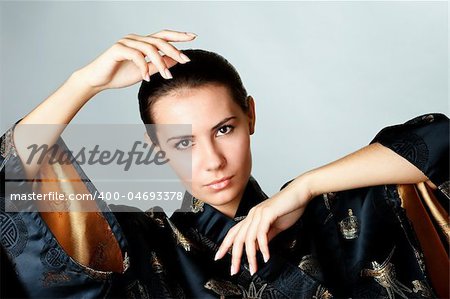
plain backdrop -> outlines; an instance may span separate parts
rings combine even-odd
[[[198,39],[180,48],[201,48],[218,52],[225,57],[238,69],[249,93],[256,99],[257,113],[256,133],[252,136],[253,159],[253,174],[269,195],[275,193],[283,183],[303,172],[334,160],[369,143],[379,130],[385,126],[404,122],[417,115],[432,112],[448,113],[448,2],[371,2],[159,2],[34,2],[1,2],[0,79],[1,84],[0,125],[2,132],[37,105],[67,79],[71,72],[85,65],[127,33],[150,34],[165,28],[198,33]],[[140,123],[137,101],[138,85],[124,89],[106,91],[90,101],[74,119],[74,123],[129,124]]]

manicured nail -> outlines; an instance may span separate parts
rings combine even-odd
[[[231,265],[231,269],[230,272],[231,276],[235,275],[237,272],[234,266],[235,265]]]
[[[197,37],[197,34],[190,32],[186,32],[186,34],[192,37]]]
[[[263,255],[263,259],[266,264],[268,260],[268,259],[266,255]]]
[[[219,252],[217,252],[214,257],[214,261],[217,261],[218,259]]]
[[[147,73],[144,78],[145,81],[149,82],[150,81],[150,77],[148,73]]]
[[[252,265],[249,265],[249,269],[251,276],[253,276],[255,272]]]
[[[187,57],[184,53],[180,53],[180,56],[182,60],[186,62],[190,62],[191,61],[188,56]]]
[[[164,71],[165,73],[166,79],[172,79],[173,77],[170,71],[168,71],[170,70],[166,68]]]

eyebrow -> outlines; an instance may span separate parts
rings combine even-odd
[[[232,119],[236,119],[236,116],[231,116],[224,119],[214,126],[211,130],[212,131],[216,130],[226,123]],[[195,136],[191,135],[183,135],[181,136],[176,136],[168,138],[166,142],[167,143],[172,140],[177,139],[181,139],[192,138]]]
[[[214,126],[211,130],[212,131],[216,130],[221,127],[221,126],[229,121],[229,120],[234,119],[237,117],[235,116],[230,116],[232,117],[228,117],[223,120]]]

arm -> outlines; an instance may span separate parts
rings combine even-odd
[[[394,152],[378,143],[374,143],[338,160],[326,165],[308,172],[298,177],[296,183],[305,186],[312,197],[329,192],[334,192],[370,186],[392,184],[412,184],[430,180],[417,168],[405,159]]]
[[[57,140],[64,129],[66,124],[68,124],[77,113],[97,92],[97,91],[84,83],[79,73],[75,72],[63,85],[33,110],[20,121],[14,128],[13,138],[16,152],[23,164],[24,169],[27,179],[32,179],[38,170],[39,166],[37,161],[31,161],[31,163],[25,163],[29,154],[27,147],[31,144],[45,144],[51,147]],[[36,134],[34,124],[50,124],[53,126],[45,126],[45,132],[39,130],[41,134]]]
[[[170,79],[171,75],[168,69],[177,63],[185,63],[190,60],[176,48],[169,43],[173,41],[189,41],[195,38],[195,34],[165,30],[148,36],[128,35],[120,40],[105,52],[88,65],[74,72],[64,84],[20,121],[15,127],[13,138],[16,151],[21,161],[27,161],[30,154],[28,146],[32,144],[52,146],[57,140],[65,127],[85,104],[98,93],[106,89],[127,87],[143,80],[149,81],[150,75],[159,72],[165,79]],[[27,179],[32,179],[39,168],[37,158],[23,164]],[[48,124],[44,130],[35,130],[34,124]],[[161,56],[157,51],[165,52],[166,56]],[[145,57],[149,57],[152,62],[146,62]]]
[[[392,184],[411,184],[425,181],[434,188],[444,179],[448,180],[448,119],[444,116],[437,115],[438,120],[431,124],[422,123],[418,122],[387,128],[379,133],[372,144],[334,162],[301,175],[296,178],[285,188],[271,198],[252,209],[246,219],[236,225],[229,231],[217,253],[216,258],[220,258],[224,256],[229,248],[233,247],[231,274],[237,273],[244,244],[251,272],[256,272],[256,250],[258,246],[265,260],[269,259],[268,240],[272,239],[275,235],[293,225],[301,216],[310,200],[320,194],[370,186]]]

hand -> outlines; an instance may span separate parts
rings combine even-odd
[[[246,218],[230,229],[219,248],[216,254],[215,260],[222,258],[232,246],[232,252],[231,275],[237,274],[239,268],[244,244],[250,269],[252,275],[257,271],[256,250],[260,250],[266,263],[270,257],[268,246],[268,242],[280,232],[290,227],[300,218],[304,211],[307,204],[313,196],[308,187],[307,180],[300,176],[285,188],[269,199],[252,208]]]
[[[159,71],[163,78],[168,79],[172,77],[168,69],[177,63],[184,63],[189,62],[189,58],[168,42],[184,42],[193,40],[196,36],[194,33],[187,33],[168,30],[164,30],[154,34],[143,36],[134,34],[130,34],[121,39],[92,62],[78,71],[80,76],[88,86],[99,91],[110,88],[118,88],[130,86],[142,80],[149,81],[151,75]],[[150,58],[150,62],[146,61],[145,57]],[[161,56],[159,51],[166,55]]]

